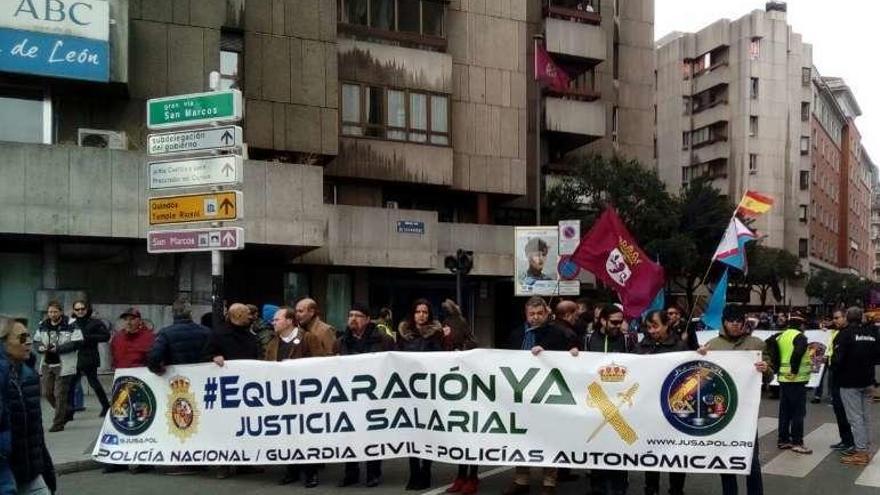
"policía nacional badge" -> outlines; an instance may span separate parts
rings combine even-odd
[[[166,415],[168,421],[169,433],[177,437],[183,442],[197,432],[200,413],[195,397],[190,389],[191,383],[186,377],[180,376],[175,376],[170,380],[169,384],[171,391],[168,397],[168,409]]]

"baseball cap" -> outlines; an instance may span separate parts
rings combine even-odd
[[[139,310],[134,307],[130,307],[122,313],[119,317],[120,318],[125,318],[130,316],[138,318],[141,318],[141,314]]]

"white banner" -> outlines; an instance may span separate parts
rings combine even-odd
[[[452,353],[386,353],[294,360],[282,362],[230,361],[222,369],[211,363],[170,367],[162,378],[143,368],[116,370],[111,407],[92,455],[100,462],[171,465],[202,464],[259,464],[357,461],[412,456],[443,462],[488,465],[516,465],[712,473],[748,473],[756,432],[761,379],[753,364],[760,359],[758,352],[711,352],[705,357],[692,352],[645,356],[614,354],[546,352],[536,357],[525,351],[478,350]]]
[[[825,358],[829,350],[831,333],[830,330],[806,330],[804,333],[808,340],[808,352],[811,362],[811,376],[807,386],[809,388],[814,388],[819,385],[825,365]],[[697,332],[698,340],[701,345],[718,336],[718,331],[711,330]],[[781,332],[777,331],[763,330],[756,330],[751,333],[751,335],[765,341],[770,337]],[[778,385],[778,381],[775,374],[770,385]]]

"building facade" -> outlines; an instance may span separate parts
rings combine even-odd
[[[543,95],[540,131],[545,157],[553,156],[556,148],[616,151],[646,160],[652,156],[650,54],[654,2],[597,1],[589,14],[583,3],[540,0],[481,2],[418,0],[237,0],[209,1],[83,0],[101,14],[82,35],[93,41],[95,67],[35,68],[2,57],[9,52],[0,46],[0,192],[1,259],[9,268],[0,275],[0,312],[38,319],[48,300],[88,297],[103,317],[114,320],[124,307],[136,304],[157,327],[170,321],[170,302],[181,293],[207,312],[211,293],[210,256],[206,253],[150,255],[146,251],[148,197],[145,104],[150,98],[208,90],[209,74],[219,71],[221,88],[239,88],[243,94],[246,153],[242,188],[247,216],[237,224],[245,229],[246,249],[225,256],[226,300],[280,304],[308,295],[318,299],[326,319],[338,327],[344,325],[349,304],[355,300],[393,308],[397,320],[404,317],[413,299],[424,296],[436,303],[455,294],[454,278],[444,267],[444,258],[460,249],[474,251],[474,269],[465,281],[463,307],[475,323],[479,340],[490,345],[518,319],[513,303],[513,227],[534,222],[533,193],[536,183],[536,88],[532,59],[535,34],[542,34],[550,52],[572,64],[577,75],[571,94]],[[25,24],[32,40],[58,34],[38,23],[40,12],[14,10],[0,12],[0,29],[20,29],[20,15],[34,17]]]
[[[671,191],[678,191],[696,177],[709,177],[716,188],[736,203],[746,190],[755,190],[775,198],[773,210],[757,219],[754,226],[765,238],[765,245],[784,249],[799,256],[805,265],[809,255],[807,222],[802,219],[803,206],[809,205],[809,189],[802,188],[801,172],[810,170],[809,146],[803,147],[810,134],[810,118],[804,119],[803,108],[811,101],[811,49],[787,23],[785,5],[771,2],[764,11],[756,10],[734,21],[722,19],[695,33],[673,33],[658,41],[657,56],[657,112],[658,172]],[[806,304],[803,287],[788,287],[794,304]]]

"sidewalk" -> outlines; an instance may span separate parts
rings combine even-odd
[[[98,417],[101,407],[94,394],[88,386],[85,379],[83,380],[86,411],[76,413],[74,420],[66,424],[64,431],[49,433],[54,411],[45,399],[41,400],[44,431],[46,443],[58,475],[92,469],[97,469],[102,466],[91,459],[91,450],[104,419]],[[113,375],[100,375],[105,390],[109,396]]]

